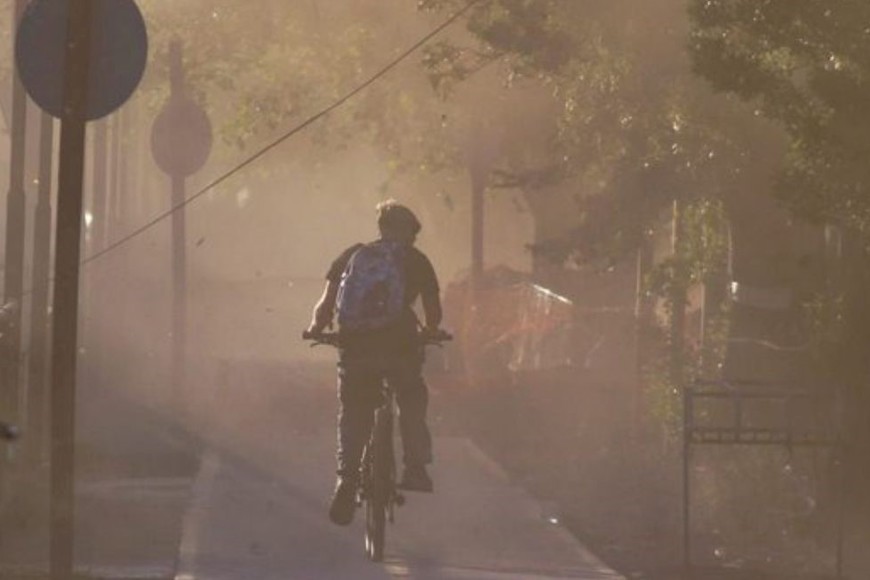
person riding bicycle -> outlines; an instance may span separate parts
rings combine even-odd
[[[402,439],[404,471],[398,487],[410,491],[433,492],[433,483],[425,467],[432,462],[431,436],[426,423],[428,389],[422,375],[424,348],[420,339],[419,322],[412,308],[419,296],[422,300],[425,323],[423,333],[437,333],[442,319],[439,283],[432,264],[423,252],[413,246],[422,225],[411,210],[392,199],[377,205],[379,239],[368,244],[357,244],[344,251],[329,267],[324,292],[315,307],[308,333],[316,335],[331,327],[337,311],[340,337],[338,370],[339,410],[338,420],[337,481],[329,512],[330,520],[339,525],[349,525],[354,514],[361,456],[373,422],[374,411],[382,401],[382,386],[384,381],[393,389],[399,409],[399,427]],[[380,308],[377,320],[367,319],[366,308],[372,306],[372,297],[365,293],[379,293],[375,304]],[[367,288],[366,274],[373,271],[381,273],[381,279],[375,289]]]

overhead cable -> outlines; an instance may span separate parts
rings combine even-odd
[[[373,84],[458,20],[472,8],[487,0],[472,0],[386,65],[380,69],[369,78],[325,108],[316,113],[252,154],[230,170],[220,175],[196,192],[123,237],[111,243],[103,249],[89,256],[82,261],[83,265],[98,259],[131,241],[179,211],[183,210],[189,205],[290,138],[337,109],[358,94]]]

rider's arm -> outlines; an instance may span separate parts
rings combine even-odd
[[[313,313],[311,325],[308,331],[315,332],[322,331],[332,324],[339,284],[331,280],[327,282],[322,295],[315,307]]]
[[[315,306],[308,332],[319,333],[332,325],[339,287],[343,273],[352,256],[362,245],[356,244],[343,252],[331,265],[326,275],[327,282],[321,297]]]
[[[420,286],[420,292],[423,309],[426,330],[431,331],[437,331],[440,327],[442,320],[442,308],[440,298],[440,286],[434,268],[428,258],[421,252],[417,252],[415,266]]]
[[[430,330],[437,330],[440,326],[443,316],[439,293],[437,290],[434,292],[426,292],[422,294],[422,302],[426,328]]]

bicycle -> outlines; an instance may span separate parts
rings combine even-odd
[[[395,523],[395,508],[405,505],[405,498],[399,491],[396,484],[396,465],[393,434],[394,430],[395,402],[392,388],[384,388],[384,402],[375,410],[372,428],[367,442],[364,447],[360,467],[360,484],[357,491],[357,507],[365,507],[365,553],[372,562],[379,562],[383,561],[386,539],[386,523]],[[312,347],[320,345],[341,346],[341,333],[325,333],[313,334],[305,331],[302,339],[313,341]],[[431,345],[440,346],[447,341],[452,340],[452,336],[443,330],[435,333],[419,333],[419,338],[423,346]]]

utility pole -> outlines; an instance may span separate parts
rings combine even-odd
[[[637,253],[636,274],[635,329],[635,386],[632,396],[632,430],[636,437],[641,433],[642,407],[645,385],[644,375],[645,351],[647,343],[646,339],[652,316],[652,304],[646,293],[646,276],[652,266],[654,257],[652,243],[645,230],[641,235],[640,246]]]
[[[93,217],[92,234],[93,252],[102,250],[106,242],[108,228],[109,214],[107,210],[108,202],[109,133],[107,120],[104,119],[93,123],[92,188],[92,209]]]
[[[125,204],[127,200],[124,189],[124,182],[123,167],[125,163],[126,156],[122,150],[125,110],[121,109],[113,118],[111,136],[109,143],[109,178],[107,205],[108,209],[106,217],[111,216],[105,235],[105,244],[109,240],[119,236],[120,232],[123,232],[127,211]]]
[[[673,387],[679,389],[683,388],[685,377],[684,373],[685,361],[684,349],[685,341],[685,314],[687,303],[688,275],[683,255],[684,233],[684,202],[676,198],[673,203],[673,213],[672,248],[674,260],[674,268],[671,295],[671,307],[672,305],[670,336],[670,379]]]
[[[92,123],[91,188],[90,205],[91,221],[89,251],[93,253],[101,251],[105,246],[108,234],[110,215],[108,210],[109,140],[109,121],[105,118]],[[88,377],[96,384],[101,386],[103,378],[103,325],[105,310],[102,306],[107,296],[103,264],[97,264],[85,275],[84,290],[85,317],[88,340],[86,360]]]
[[[6,225],[4,275],[4,306],[9,308],[4,323],[0,364],[2,375],[3,414],[11,421],[18,421],[20,395],[19,390],[19,372],[21,345],[21,333],[25,226],[25,183],[26,111],[27,102],[25,91],[19,75],[15,70],[12,81],[10,180],[6,204]],[[16,29],[26,6],[27,0],[15,0],[12,24]]]
[[[172,213],[172,269],[173,291],[172,334],[172,366],[171,373],[174,393],[183,399],[183,388],[186,382],[187,344],[187,289],[186,212],[182,210]],[[172,94],[178,98],[184,94],[184,85],[185,79],[183,66],[182,47],[180,41],[174,41],[170,49],[170,80]],[[186,175],[181,172],[170,173],[172,207],[182,207],[186,197]]]
[[[475,123],[471,128],[467,141],[467,160],[471,184],[471,287],[474,294],[482,279],[485,267],[485,192],[496,153],[496,147],[494,143],[494,137],[489,133],[488,128],[480,123]]]
[[[40,129],[38,198],[34,216],[31,326],[28,383],[28,430],[30,441],[29,445],[34,461],[42,459],[46,449],[47,421],[48,413],[47,400],[47,356],[50,325],[49,306],[51,258],[52,220],[51,200],[54,139],[54,119],[47,113],[43,112],[40,117]]]
[[[212,128],[207,114],[202,107],[186,94],[182,43],[176,39],[170,46],[170,97],[164,108],[155,120],[152,130],[152,154],[158,166],[170,177],[171,189],[171,206],[177,210],[172,213],[172,269],[173,291],[172,340],[172,372],[173,392],[183,401],[183,387],[185,383],[187,340],[187,284],[186,217],[183,207],[186,197],[186,178],[201,169],[208,159],[212,144]]]
[[[471,206],[471,273],[472,287],[478,288],[484,271],[484,258],[485,200],[486,178],[478,168],[472,167],[471,174],[472,201]]]

